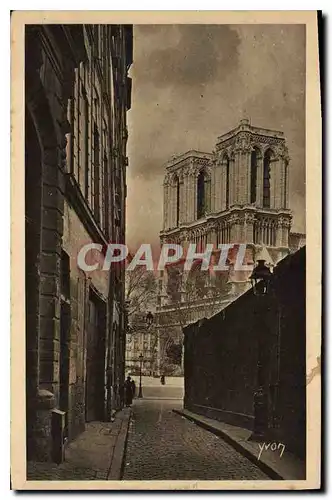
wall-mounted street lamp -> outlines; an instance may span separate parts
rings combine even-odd
[[[139,385],[139,389],[138,398],[142,398],[143,397],[142,390],[142,369],[143,357],[142,352],[139,357],[140,367],[140,374]]]
[[[257,265],[254,269],[250,277],[253,289],[254,294],[257,295],[263,296],[268,294],[270,290],[270,286],[272,277],[272,273],[269,268],[265,263],[265,260],[259,259]]]
[[[273,275],[269,268],[265,263],[265,260],[260,258],[250,277],[254,294],[259,302],[259,306],[258,310],[259,314],[257,327],[258,331],[257,339],[258,343],[257,370],[257,388],[254,394],[254,426],[252,434],[249,439],[256,441],[264,440],[268,429],[268,397],[265,385],[265,369],[268,361],[266,358],[266,339],[268,332],[268,325],[265,319],[268,309],[267,299],[271,289],[271,284]]]

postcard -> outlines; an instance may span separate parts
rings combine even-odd
[[[12,73],[11,200],[12,245],[11,352],[11,485],[14,490],[303,490],[320,488],[321,378],[321,147],[322,135],[317,11],[221,11],[215,12],[13,11],[11,21]]]

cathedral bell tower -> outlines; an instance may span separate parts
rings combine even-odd
[[[214,151],[209,153],[192,150],[171,159],[166,165],[166,173],[164,181],[164,207],[163,228],[160,234],[160,243],[178,243],[185,249],[189,243],[196,243],[196,252],[204,252],[205,245],[213,243],[214,250],[211,261],[218,262],[221,243],[235,246],[228,252],[228,269],[217,273],[210,269],[208,275],[203,272],[185,272],[181,262],[161,272],[159,280],[158,304],[156,312],[156,321],[159,331],[168,335],[173,329],[180,340],[184,325],[215,314],[248,289],[250,271],[236,271],[234,264],[236,260],[237,244],[246,244],[245,264],[251,264],[263,255],[268,264],[274,265],[289,253],[289,236],[292,218],[288,203],[289,181],[289,157],[283,132],[251,126],[249,120],[243,118],[237,127],[218,137]]]
[[[198,249],[203,249],[207,243],[212,243],[216,249],[219,244],[247,244],[246,263],[253,263],[263,248],[271,264],[275,264],[289,252],[289,236],[292,218],[288,203],[289,181],[289,157],[283,132],[251,126],[249,120],[243,119],[236,128],[218,137],[214,153],[205,153],[194,150],[173,158],[167,163],[164,184],[164,212],[163,229],[160,234],[161,244],[165,242],[182,244],[185,248],[189,243],[196,243]],[[233,274],[231,269],[229,280],[234,283],[234,294],[246,290],[247,276]]]
[[[292,218],[288,203],[289,179],[289,157],[283,132],[250,126],[249,120],[245,119],[240,122],[238,127],[223,135],[218,138],[213,160],[214,167],[213,171],[214,177],[213,184],[216,188],[213,194],[214,204],[213,211],[229,221],[231,228],[231,241],[245,243],[252,246],[256,251],[258,247],[265,246],[271,253],[272,261],[277,261],[288,253],[289,243],[288,241]]]

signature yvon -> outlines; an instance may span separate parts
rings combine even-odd
[[[281,447],[280,456],[279,454],[280,458],[281,458],[285,450],[285,446],[284,444],[279,442],[278,444],[275,442],[270,443],[272,442],[267,443],[263,442],[262,444],[258,444],[260,452],[259,450],[258,460],[260,460],[263,451],[266,451],[270,449],[272,451],[278,451]]]

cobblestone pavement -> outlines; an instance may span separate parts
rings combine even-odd
[[[155,387],[151,386],[143,386],[143,399],[176,399],[183,400],[183,388],[179,387],[164,386],[160,386]]]
[[[143,400],[134,401],[132,420],[129,431],[123,479],[128,480],[264,480],[270,480],[262,471],[220,438],[182,417],[172,412],[172,408],[181,408],[183,402],[174,400]]]

